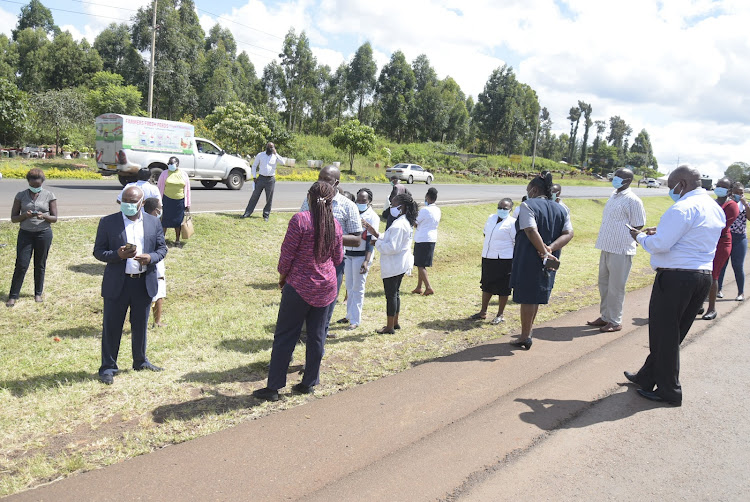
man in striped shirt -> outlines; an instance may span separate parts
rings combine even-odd
[[[636,244],[631,235],[627,225],[637,229],[642,228],[646,220],[645,210],[642,201],[630,188],[633,178],[633,171],[623,168],[616,171],[612,181],[615,190],[605,205],[600,229],[595,247],[601,251],[599,266],[600,318],[586,323],[590,326],[599,327],[601,332],[613,332],[621,330],[622,313],[625,294],[625,288],[636,250]]]

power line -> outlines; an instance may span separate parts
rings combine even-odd
[[[90,13],[70,10],[54,7],[47,8],[52,11],[56,11],[77,14],[86,15],[90,15]],[[96,17],[107,19],[122,21],[128,22],[132,20],[129,19],[117,18],[116,17],[97,15]],[[26,5],[26,3],[18,1],[10,0],[0,0],[9,3],[17,4],[22,5]]]
[[[196,10],[200,11],[215,17],[218,19],[222,19],[235,24],[264,34],[280,40],[284,39],[275,35],[247,25],[238,22],[226,17],[215,14],[200,8],[196,7]]]

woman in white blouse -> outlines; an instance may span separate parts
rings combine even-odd
[[[413,265],[413,256],[411,251],[412,229],[415,226],[419,208],[409,193],[403,193],[394,197],[391,202],[390,213],[395,219],[391,225],[382,235],[370,224],[364,220],[363,224],[368,232],[376,239],[375,247],[380,253],[381,276],[383,280],[386,299],[387,315],[387,324],[382,329],[375,331],[380,334],[394,334],[396,329],[400,329],[399,321],[400,305],[400,287],[404,274],[410,271]]]
[[[504,198],[498,204],[496,213],[489,216],[484,227],[484,241],[482,253],[482,272],[481,277],[482,305],[480,311],[470,317],[474,320],[481,320],[486,319],[489,302],[493,295],[498,295],[498,313],[490,323],[495,325],[504,321],[503,313],[511,292],[510,279],[516,232],[516,218],[512,216],[513,201],[509,198]]]

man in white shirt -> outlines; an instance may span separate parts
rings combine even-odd
[[[417,217],[417,226],[414,235],[414,264],[418,269],[418,283],[412,293],[427,296],[435,293],[429,281],[426,268],[432,266],[435,246],[437,238],[437,230],[441,217],[441,212],[439,207],[435,205],[437,198],[438,192],[435,187],[429,188],[425,197],[425,205],[420,210]],[[424,293],[422,289],[423,282],[425,287]]]
[[[600,332],[614,332],[622,330],[622,314],[626,283],[630,272],[637,245],[630,235],[628,226],[638,229],[642,228],[646,220],[645,210],[641,200],[630,188],[634,175],[631,170],[623,168],[616,171],[612,181],[615,192],[611,195],[604,208],[601,224],[595,248],[600,250],[599,273],[598,283],[600,295],[600,317],[594,321],[588,321],[587,325],[601,328]]]
[[[679,346],[689,330],[711,286],[713,262],[717,242],[726,223],[724,212],[701,186],[701,176],[697,170],[686,166],[680,166],[668,176],[669,196],[676,202],[661,217],[658,227],[646,228],[643,232],[631,230],[631,236],[651,255],[651,264],[656,273],[649,306],[649,345],[650,353],[641,369],[636,373],[625,372],[625,378],[640,387],[637,391],[641,396],[653,401],[664,402],[677,406],[681,405],[682,395],[679,379]]]
[[[560,198],[562,189],[560,184],[553,184],[551,188],[552,195],[554,201],[561,205],[569,215],[570,214],[570,210],[568,206],[562,202],[561,197]]]
[[[161,203],[161,195],[157,186],[150,182],[151,176],[151,171],[147,168],[142,168],[137,172],[138,181],[132,183],[128,183],[122,190],[117,198],[117,204],[121,203],[123,195],[126,189],[134,186],[140,188],[143,193],[144,200],[151,198],[157,198]]]
[[[279,163],[283,165],[287,162],[286,158],[279,156],[273,143],[268,142],[266,146],[266,150],[257,154],[251,168],[251,175],[254,181],[254,189],[242,218],[247,218],[251,216],[256,206],[262,191],[265,190],[266,202],[263,212],[264,221],[268,221],[271,209],[275,184],[275,178],[276,168]],[[259,172],[256,178],[256,168]]]

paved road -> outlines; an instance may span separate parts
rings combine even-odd
[[[641,398],[622,376],[623,369],[636,370],[647,355],[648,328],[646,318],[650,287],[627,294],[622,332],[603,334],[583,322],[598,317],[598,305],[573,312],[535,329],[532,351],[512,349],[507,336],[357,387],[254,420],[224,431],[11,496],[7,501],[95,501],[105,497],[114,500],[255,500],[358,501],[409,500],[565,500],[746,500],[750,489],[747,467],[750,457],[750,407],[748,403],[750,355],[750,302],[718,301],[716,322],[697,321],[683,346],[681,372],[684,397],[681,409],[657,404]],[[724,291],[736,293],[730,277]],[[440,304],[438,296],[424,299]]]
[[[122,187],[115,180],[48,180],[44,185],[58,196],[60,213],[62,217],[100,216],[116,211],[115,200]],[[525,185],[480,185],[458,184],[436,184],[441,204],[492,201],[508,196],[518,201],[525,192]],[[240,191],[231,191],[220,185],[209,191],[196,182],[192,184],[193,212],[234,212],[243,211],[251,195],[250,186],[246,184]],[[275,189],[273,209],[277,211],[292,211],[298,209],[310,183],[306,182],[278,182]],[[563,198],[589,198],[608,197],[613,189],[603,182],[601,187],[575,186],[563,188]],[[25,180],[6,180],[0,180],[0,201],[6,201],[7,208],[1,215],[9,214],[12,201],[16,193],[27,186]],[[374,193],[376,206],[382,205],[390,192],[390,184],[345,183],[341,186],[346,190],[354,192],[363,186],[368,186]],[[419,182],[408,187],[418,200],[422,200],[429,186]],[[666,189],[634,188],[635,192],[640,196],[666,195]],[[261,210],[265,200],[262,196],[258,206]],[[5,216],[0,221],[9,219]]]

